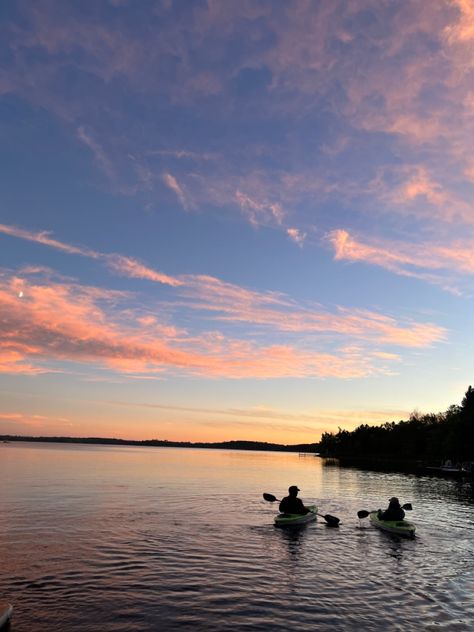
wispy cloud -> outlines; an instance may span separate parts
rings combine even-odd
[[[152,402],[119,401],[109,400],[101,403],[117,408],[124,408],[134,410],[136,415],[142,409],[171,414],[175,413],[179,416],[184,413],[193,419],[193,424],[218,427],[221,435],[225,427],[230,437],[235,437],[235,431],[240,427],[244,427],[247,433],[253,429],[265,429],[275,432],[282,431],[286,434],[296,433],[300,434],[305,433],[312,435],[310,439],[300,439],[314,441],[316,430],[319,436],[320,432],[335,431],[339,426],[350,430],[361,424],[375,425],[389,421],[396,421],[408,419],[411,411],[403,408],[393,409],[320,409],[313,411],[302,410],[294,412],[290,412],[263,405],[250,408],[212,408],[156,404]]]
[[[281,206],[278,202],[260,201],[253,199],[248,195],[238,190],[237,189],[235,196],[244,214],[249,220],[252,225],[257,226],[268,223],[268,219],[274,220],[278,225],[282,224],[284,217],[284,212]]]
[[[29,241],[34,242],[51,247],[69,254],[77,254],[95,259],[100,258],[100,254],[87,248],[82,248],[62,242],[51,237],[50,238],[51,232],[43,231],[34,232],[10,225],[0,224],[0,233],[1,233]]]
[[[77,130],[77,138],[90,149],[93,154],[95,160],[101,169],[111,181],[117,181],[117,176],[111,160],[97,140],[83,127],[79,127]]]
[[[287,233],[291,240],[295,242],[298,246],[303,247],[305,241],[307,236],[305,232],[303,232],[299,229],[295,228],[288,228]]]
[[[122,275],[131,278],[144,279],[159,283],[176,287],[181,285],[185,282],[175,277],[173,277],[155,270],[147,266],[133,258],[120,255],[113,255],[102,255],[106,262],[108,267]]]
[[[269,407],[259,406],[247,409],[239,408],[212,408],[166,405],[153,403],[139,402],[107,401],[106,403],[117,406],[132,407],[141,407],[167,411],[185,412],[194,414],[207,416],[211,415],[237,417],[246,417],[254,419],[268,419],[286,421],[301,421],[306,423],[316,421],[315,415],[300,413],[290,413],[274,409]]]
[[[14,349],[4,343],[0,343],[0,374],[8,374],[37,375],[50,372],[52,372],[47,368],[35,365],[27,360],[31,351],[31,347],[27,345],[15,344],[13,345]]]
[[[215,319],[226,322],[244,322],[255,326],[292,334],[308,334],[324,336],[331,335],[382,343],[411,347],[424,347],[444,339],[446,333],[443,328],[432,323],[400,322],[392,317],[368,310],[354,309],[339,307],[332,311],[298,304],[283,294],[255,292],[209,277],[191,277],[181,293],[192,300],[188,307],[213,313]]]
[[[41,244],[69,254],[78,255],[98,260],[104,261],[109,268],[125,277],[146,279],[167,285],[176,286],[181,285],[182,281],[146,266],[134,258],[116,254],[110,254],[98,252],[88,248],[75,246],[52,238],[49,232],[45,231],[34,232],[18,227],[0,224],[0,233],[21,239]],[[32,272],[35,270],[26,268],[25,267],[24,272]],[[36,268],[38,272],[42,272],[43,268]]]
[[[179,184],[175,176],[169,173],[165,173],[162,175],[164,184],[175,193],[182,207],[186,210],[190,210],[193,206],[183,186]]]
[[[333,248],[336,260],[358,261],[381,267],[400,275],[416,277],[435,284],[444,286],[446,289],[453,290],[452,284],[456,278],[459,282],[463,276],[474,276],[474,240],[460,240],[446,244],[427,243],[414,245],[403,242],[391,242],[387,240],[380,240],[364,241],[351,236],[347,230],[335,230],[328,234],[328,239]]]
[[[399,188],[398,195],[398,201],[404,203],[413,201],[420,197],[424,197],[429,202],[436,206],[444,205],[447,201],[447,197],[443,194],[442,189],[439,183],[433,181],[429,176],[425,167],[417,167],[415,173]]]
[[[0,421],[9,421],[24,425],[24,424],[34,426],[43,425],[48,422],[52,423],[65,422],[69,422],[69,419],[64,417],[53,417],[45,415],[33,414],[18,412],[4,412],[0,411]]]
[[[162,156],[174,158],[179,159],[189,159],[195,161],[206,161],[215,160],[219,157],[217,154],[209,153],[204,152],[204,153],[183,149],[154,149],[152,150],[147,150],[146,153],[147,156]]]
[[[369,194],[377,197],[390,213],[422,220],[427,225],[434,222],[444,225],[453,229],[460,225],[471,228],[474,223],[474,215],[472,211],[472,204],[455,192],[456,187],[452,182],[443,184],[439,179],[435,179],[427,166],[422,164],[418,164],[381,170],[368,186]]]

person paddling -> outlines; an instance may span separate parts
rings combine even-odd
[[[289,495],[283,498],[280,503],[279,508],[280,513],[292,514],[297,514],[304,515],[310,512],[310,511],[297,496],[299,489],[296,485],[293,485],[288,488]]]
[[[382,520],[389,521],[400,521],[404,519],[405,513],[399,502],[398,498],[392,497],[389,501],[389,506],[385,511],[379,510],[378,513],[378,518]]]

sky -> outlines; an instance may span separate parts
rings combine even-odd
[[[0,16],[0,434],[89,436],[200,441],[251,440],[290,444],[318,441],[322,433],[409,418],[411,412],[440,412],[460,401],[473,376],[474,206],[474,0],[193,0],[2,0]]]

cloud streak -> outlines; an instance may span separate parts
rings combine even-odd
[[[453,275],[459,283],[463,277],[470,277],[474,275],[474,240],[460,240],[447,244],[424,243],[415,245],[402,242],[391,242],[387,240],[380,240],[364,241],[351,236],[347,230],[335,230],[328,234],[328,240],[334,251],[334,259],[341,261],[361,262],[384,268],[396,274],[418,278],[430,283],[441,285],[452,291]]]
[[[131,278],[142,279],[174,287],[183,286],[183,281],[179,279],[157,271],[141,263],[133,258],[120,255],[101,255],[105,260],[108,267],[119,274]]]
[[[177,286],[181,285],[182,281],[148,267],[137,260],[133,258],[116,254],[101,253],[88,248],[80,247],[76,246],[51,238],[49,232],[45,231],[34,232],[17,227],[3,224],[0,224],[0,232],[10,236],[44,245],[68,254],[78,255],[89,258],[103,261],[112,270],[126,277],[146,279],[166,285]]]
[[[186,210],[190,210],[193,205],[189,200],[187,195],[182,185],[179,184],[175,176],[169,173],[164,173],[162,177],[165,185],[175,193],[182,207]]]
[[[0,224],[0,233],[21,239],[44,245],[59,250],[68,254],[75,254],[96,259],[100,258],[100,254],[87,248],[82,248],[59,241],[50,237],[51,232],[43,231],[34,232],[10,225]]]

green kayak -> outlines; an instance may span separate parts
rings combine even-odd
[[[285,526],[292,526],[305,524],[312,521],[316,520],[317,514],[317,506],[307,506],[310,512],[304,515],[300,514],[293,514],[281,513],[276,516],[274,520],[276,526],[282,527]]]
[[[396,521],[386,521],[378,519],[378,511],[374,511],[369,514],[369,519],[372,525],[380,529],[391,533],[409,537],[414,537],[416,528],[415,524],[406,520]]]

